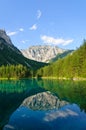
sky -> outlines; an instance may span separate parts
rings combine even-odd
[[[11,39],[13,44],[20,49],[26,49],[34,45],[48,45],[57,46],[61,48],[68,49],[75,49],[79,48],[82,44],[84,39],[86,39],[86,0],[0,0],[0,29],[4,29],[6,31],[7,35],[9,35]]]

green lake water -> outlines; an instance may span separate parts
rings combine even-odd
[[[52,80],[45,79],[47,80],[26,79],[21,80],[10,80],[0,81],[0,128],[5,130],[9,130],[13,129],[17,130],[30,130],[35,129],[29,126],[29,120],[27,116],[26,117],[26,118],[23,116],[21,117],[20,115],[30,115],[32,112],[32,115],[40,121],[40,127],[37,126],[40,129],[37,130],[42,130],[42,128],[48,130],[48,129],[57,130],[55,129],[62,130],[66,130],[75,128],[75,130],[85,130],[86,128],[86,81],[78,81],[54,80],[56,79]],[[70,104],[66,105],[58,110],[46,111],[37,111],[30,110],[27,108],[22,108],[24,107],[19,108],[19,107],[25,98],[36,94],[40,92],[46,92],[44,91],[49,91],[51,92],[61,100],[64,100],[68,102]],[[50,115],[55,115],[55,113],[58,113],[59,117],[60,118],[55,117],[55,120],[51,121],[48,119],[50,119]],[[31,118],[30,119],[30,123],[31,125],[31,119],[33,123],[34,122],[36,121]],[[68,116],[64,117],[65,116],[59,116],[63,113]],[[22,120],[25,125],[24,124],[22,125],[24,126],[20,125],[22,122]],[[74,123],[72,124],[71,125],[71,120]],[[6,124],[8,124],[7,126],[3,128]],[[48,116],[46,118],[46,112]],[[64,126],[65,127],[62,127],[63,124]],[[16,121],[15,122],[15,123],[12,122]],[[61,127],[60,124],[61,124],[62,124]],[[36,126],[33,127],[35,127],[36,130]],[[66,114],[69,113],[68,115]],[[44,119],[46,120],[41,120]],[[77,118],[77,123],[76,121]],[[47,122],[45,121],[48,120]],[[71,115],[70,113],[71,111]],[[38,118],[39,116],[39,120]],[[36,124],[37,125],[37,121]],[[15,126],[16,124],[16,128]]]

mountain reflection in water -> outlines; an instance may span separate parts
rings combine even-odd
[[[38,94],[37,94],[33,96],[26,98],[21,105],[11,116],[9,121],[7,125],[4,126],[3,130],[85,130],[86,128],[86,114],[85,112],[80,110],[79,106],[75,104],[69,104],[68,102],[61,100],[57,97],[53,95],[49,92],[43,92]],[[43,106],[43,110],[42,108]],[[38,107],[39,106],[41,107]]]
[[[60,100],[57,96],[53,95],[50,91],[45,91],[47,92],[41,92],[32,96],[29,97],[25,99],[21,105],[21,106],[25,106],[33,110],[48,110],[56,108],[59,108],[67,104],[68,104],[68,102],[63,100]]]

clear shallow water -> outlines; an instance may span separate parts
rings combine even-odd
[[[47,80],[20,80],[16,81],[1,81],[0,84],[0,127],[1,127],[6,124],[9,124],[4,127],[5,130],[15,129],[13,128],[20,130],[22,129],[27,130],[36,130],[34,129],[40,130],[44,129],[49,130],[51,129],[54,130],[58,128],[58,130],[73,130],[71,129],[80,130],[85,130],[86,128],[86,112],[85,114],[86,108],[86,82],[84,81],[80,82],[67,81]],[[65,100],[70,103],[69,104],[62,107],[59,110],[57,109],[52,110],[48,111],[34,111],[29,109],[25,107],[22,107],[18,108],[21,104],[23,100],[27,97],[38,93],[41,92],[47,91],[47,90],[52,92],[62,100]],[[53,120],[52,118],[53,116]],[[9,122],[8,120],[9,118]]]

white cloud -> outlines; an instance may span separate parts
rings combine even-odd
[[[61,38],[62,39],[58,39],[58,37],[56,40],[56,38],[44,35],[42,36],[41,37],[41,41],[42,39],[44,43],[46,43],[56,45],[61,45],[65,46],[73,42],[73,39],[65,40]]]
[[[33,25],[28,29],[32,30],[36,30],[37,29],[37,25],[35,24]]]
[[[20,28],[19,31],[23,32],[25,30],[22,28]]]
[[[7,35],[10,36],[16,35],[18,32],[16,31],[12,31],[14,32],[7,32]]]
[[[23,43],[26,43],[26,41],[24,40],[20,41]]]
[[[41,17],[42,13],[40,10],[37,10],[37,19],[39,19]]]
[[[25,43],[24,44],[30,41],[28,40],[22,40],[21,43]]]
[[[66,40],[63,45],[64,46],[65,46],[73,42],[75,40],[71,39],[70,40]]]
[[[23,32],[25,30],[22,28],[20,28],[16,31],[7,31],[7,35],[10,36],[12,36],[18,34],[19,32]]]

